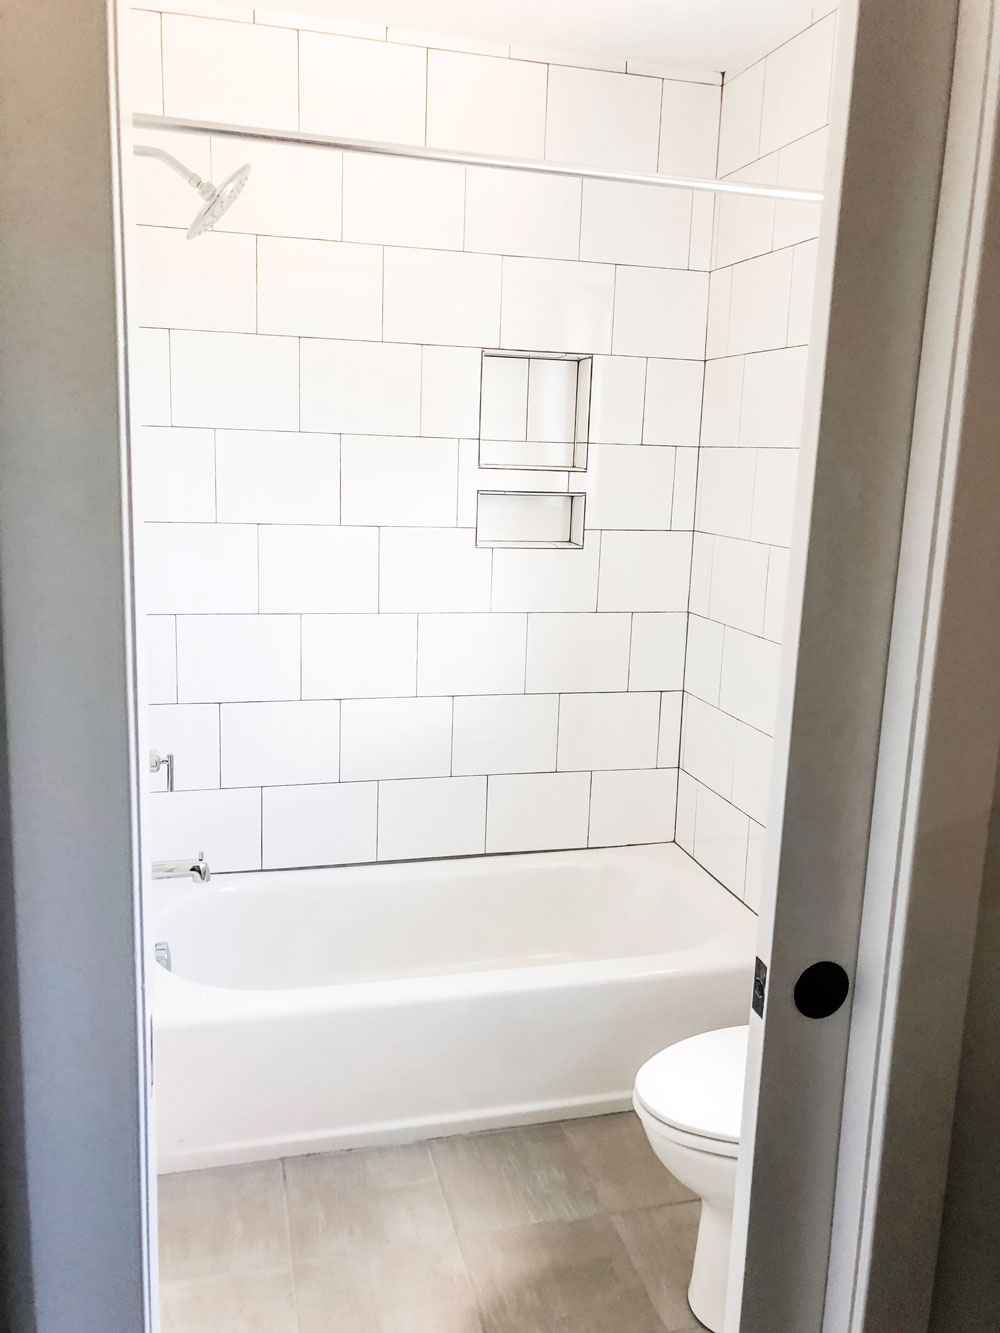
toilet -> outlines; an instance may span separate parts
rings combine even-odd
[[[748,1027],[743,1025],[703,1033],[676,1043],[651,1058],[637,1072],[632,1101],[656,1156],[681,1183],[702,1198],[702,1210],[688,1300],[693,1313],[713,1333],[722,1333],[725,1308],[732,1216],[746,1066]]]

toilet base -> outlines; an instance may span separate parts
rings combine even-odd
[[[688,1300],[692,1313],[713,1333],[722,1333],[725,1313],[733,1216],[731,1208],[727,1209],[703,1200],[692,1275],[688,1291]]]

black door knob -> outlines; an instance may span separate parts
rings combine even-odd
[[[806,968],[797,979],[794,989],[794,1001],[797,1008],[804,1016],[814,1019],[821,1019],[831,1016],[842,1006],[849,992],[850,982],[847,972],[837,963],[830,961],[820,961]]]

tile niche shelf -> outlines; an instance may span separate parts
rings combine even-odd
[[[570,472],[584,472],[587,466],[592,370],[592,357],[588,354],[484,350],[482,354],[479,435],[479,467],[485,468]]]
[[[479,490],[477,498],[476,543],[478,547],[507,548],[582,549],[584,538],[585,494],[565,491],[501,491]]]

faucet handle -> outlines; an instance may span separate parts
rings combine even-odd
[[[162,767],[166,769],[166,789],[169,793],[174,791],[175,767],[175,758],[173,752],[162,755],[155,749],[149,751],[149,772],[158,773]]]

